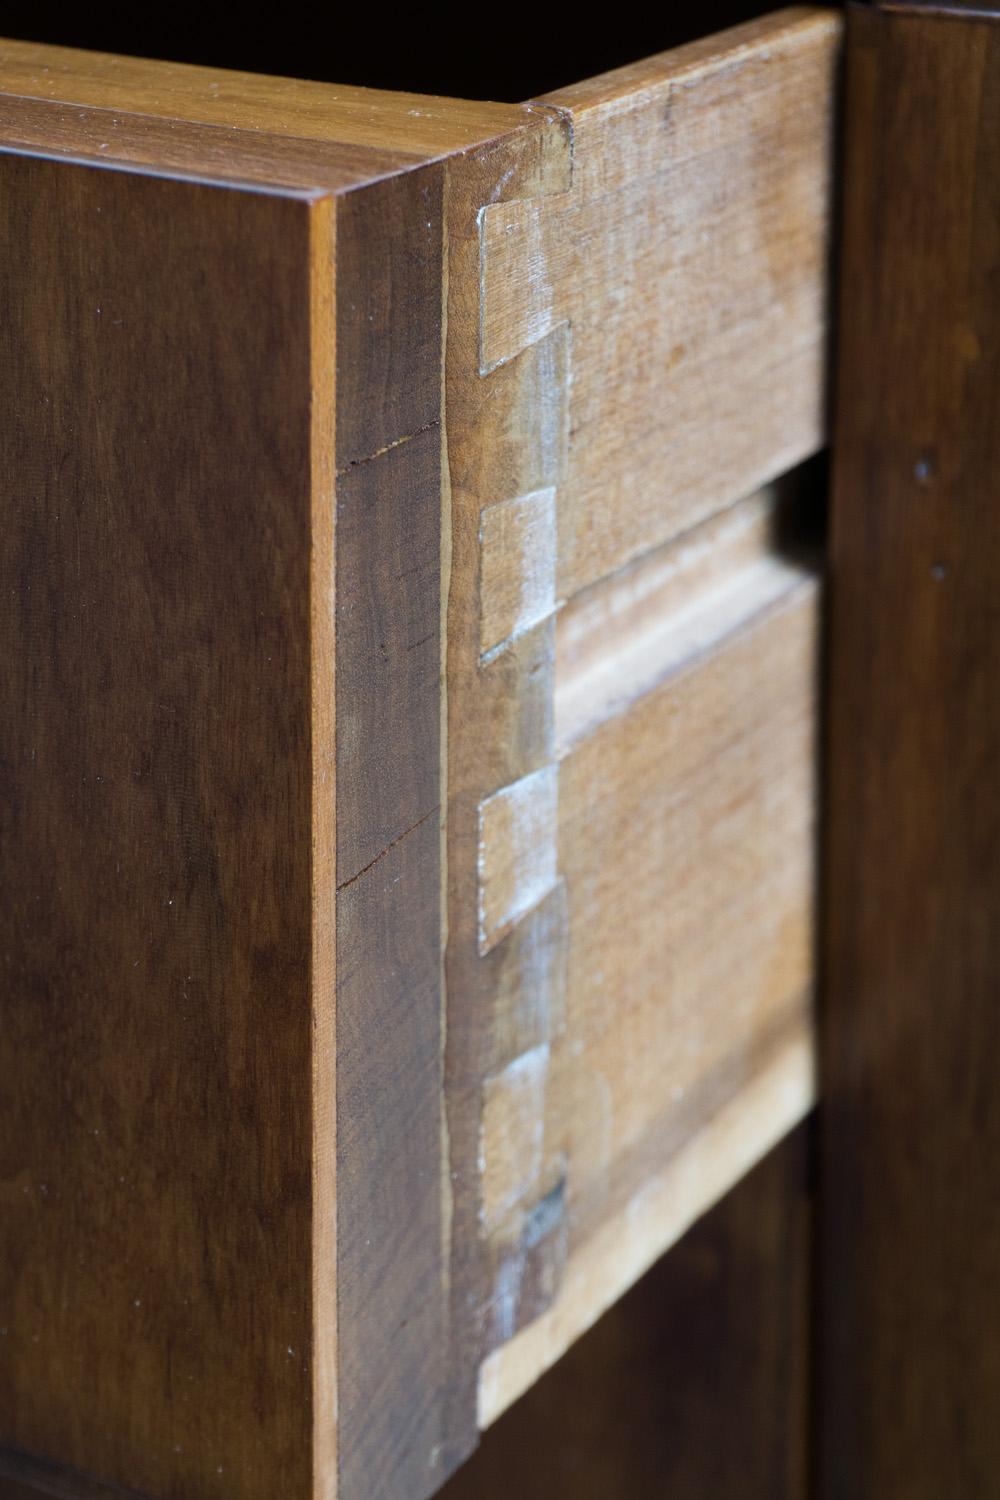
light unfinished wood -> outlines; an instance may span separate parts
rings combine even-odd
[[[465,1345],[483,1359],[477,1414],[487,1424],[701,1211],[807,1111],[813,1099],[812,1023],[819,585],[813,565],[785,552],[778,517],[788,486],[765,483],[821,446],[833,95],[840,27],[829,12],[794,10],[569,92],[538,156],[488,151],[450,203],[446,385],[451,576],[447,637],[449,945],[447,955],[449,1138],[454,1181],[479,1174],[478,1212],[454,1198],[453,1239],[468,1268],[473,1230],[479,1241]],[[533,794],[544,787],[558,818],[528,816]]]
[[[547,1310],[484,1360],[479,1387],[478,1419],[484,1429],[497,1419],[537,1378],[709,1208],[738,1181],[807,1114],[815,1098],[815,1060],[810,1029],[803,1024],[774,1059],[686,1140],[683,1150],[648,1173],[643,1195],[607,1218],[596,1233],[572,1255],[560,1292]]]
[[[566,194],[488,204],[483,211],[482,368],[487,372],[567,323],[572,349],[572,440],[559,495],[558,596],[563,599],[801,460],[822,443],[831,133],[840,27],[836,14],[803,9],[785,12],[548,98],[563,113],[573,142],[573,184]]]
[[[502,649],[509,640],[549,616],[555,607],[556,539],[556,494],[552,486],[486,507],[482,514],[480,537],[482,567],[481,590],[482,609],[481,644],[484,654]]]
[[[489,1422],[718,1194],[812,1103],[811,1002],[813,967],[817,623],[815,582],[807,578],[794,583],[727,640],[578,743],[559,764],[559,866],[569,910],[563,1023],[550,1040],[537,1128],[544,1122],[544,1149],[536,1148],[536,1181],[565,1176],[570,1246],[565,1282],[542,1321],[491,1356],[484,1370],[479,1419]],[[513,1099],[507,1133],[493,1111],[491,1137],[501,1161],[525,1135],[524,1098]],[[655,1185],[664,1164],[686,1184],[665,1218]],[[487,1154],[483,1172],[488,1183],[495,1167]],[[719,1114],[731,1123],[716,1133]]]
[[[556,884],[557,795],[558,791],[556,768],[550,764],[500,789],[481,804],[478,874],[479,890],[479,943],[481,952],[488,952],[521,918],[543,900]]]

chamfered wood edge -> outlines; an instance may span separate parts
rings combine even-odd
[[[435,163],[343,197],[337,203],[336,636],[337,1185],[336,1234],[338,1500],[361,1500],[373,1493],[400,1500],[430,1494],[446,1476],[442,1417],[449,1383],[444,1212],[441,822],[441,468],[443,296],[443,167]]]
[[[313,205],[310,216],[310,327],[311,418],[310,659],[312,816],[311,913],[312,1094],[311,1229],[312,1355],[312,1475],[315,1500],[331,1492],[321,1476],[337,1473],[337,1298],[336,1253],[337,1222],[336,1117],[336,828],[337,772],[336,749],[336,373],[336,219],[334,202],[327,198]]]

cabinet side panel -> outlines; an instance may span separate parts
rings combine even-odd
[[[309,304],[307,203],[10,155],[0,160],[0,472],[5,493],[0,602],[0,949],[4,973],[0,1030],[0,1237],[0,1442],[151,1496],[303,1497],[309,1490],[310,1186]]]
[[[447,1375],[443,1233],[440,843],[440,412],[442,311],[441,172],[432,167],[341,199],[337,213],[337,1039],[337,1219],[339,1466],[341,1500],[417,1500],[438,1486],[442,1474],[441,1409]]]
[[[824,937],[821,1364],[820,1496],[985,1496],[996,1492],[1000,1470],[1000,1189],[1000,1098],[998,1094],[1000,937],[1000,706],[1000,535],[997,474],[1000,463],[1000,16],[854,6],[849,10],[844,205],[832,531]]]

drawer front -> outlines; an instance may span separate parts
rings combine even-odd
[[[0,51],[3,200],[8,603],[2,625],[7,681],[0,756],[12,779],[0,933],[15,977],[5,1037],[7,1171],[2,1298],[11,1311],[0,1401],[6,1471],[32,1478],[39,1463],[145,1495],[415,1497],[433,1493],[493,1419],[811,1106],[819,569],[806,535],[818,479],[805,462],[822,447],[831,144],[839,23],[829,13],[795,9],[520,107],[423,100],[7,44]]]

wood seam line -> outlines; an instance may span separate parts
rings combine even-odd
[[[518,1008],[535,1016],[535,1034],[523,1050],[484,1078],[480,1098],[478,1152],[479,1230],[488,1247],[488,1279],[483,1310],[484,1353],[510,1338],[552,1300],[566,1256],[565,1160],[547,1158],[545,1128],[551,1033],[565,947],[565,907],[558,866],[558,769],[552,732],[547,733],[542,764],[482,797],[478,809],[477,882],[477,936],[481,964],[503,945],[556,945],[555,962],[525,963],[517,975]],[[479,669],[503,671],[525,636],[549,634],[544,651],[548,720],[554,711],[554,616],[557,609],[558,487],[564,473],[571,378],[571,329],[568,319],[558,320],[500,361],[484,360],[483,323],[488,274],[484,226],[497,200],[480,208],[477,218],[480,263],[479,378],[490,381],[502,365],[512,366],[530,345],[544,372],[537,384],[530,434],[538,448],[537,461],[528,467],[549,481],[519,494],[485,500],[479,515]],[[573,187],[572,119],[558,110],[569,146],[563,198]],[[521,693],[521,674],[515,667],[509,679],[512,694]],[[537,290],[528,284],[524,293],[529,302]],[[548,308],[539,306],[539,319],[548,319]]]

